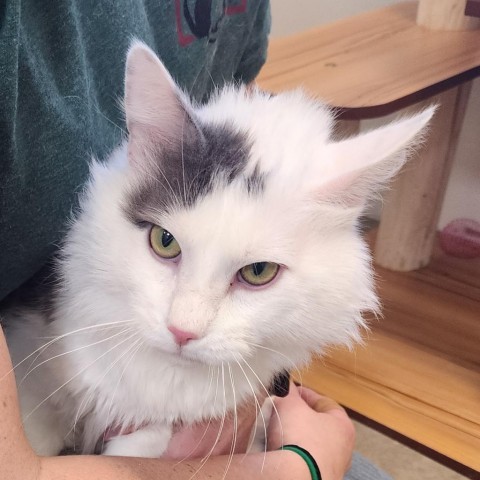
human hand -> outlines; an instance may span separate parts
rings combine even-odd
[[[341,480],[350,466],[354,447],[355,431],[353,424],[343,408],[327,397],[322,396],[307,388],[297,387],[291,383],[289,396],[282,398],[276,398],[275,403],[278,415],[273,410],[268,432],[268,450],[280,449],[282,445],[295,444],[302,447],[310,452],[316,460],[324,480]]]

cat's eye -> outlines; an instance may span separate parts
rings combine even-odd
[[[150,244],[154,252],[159,256],[166,259],[173,259],[179,256],[181,252],[180,246],[174,236],[170,232],[163,228],[159,226],[153,225],[150,231]]]
[[[260,286],[265,285],[273,280],[277,275],[280,267],[278,264],[271,262],[257,262],[248,265],[239,270],[238,274],[243,281],[253,286]]]

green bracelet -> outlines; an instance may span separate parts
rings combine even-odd
[[[309,469],[311,476],[312,480],[323,480],[318,466],[315,460],[311,454],[306,450],[300,446],[291,444],[292,445],[285,445],[279,449],[282,450],[289,450],[294,452],[298,454],[306,463]]]

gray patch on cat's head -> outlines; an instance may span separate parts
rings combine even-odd
[[[250,153],[250,143],[246,134],[236,131],[226,126],[195,125],[188,129],[182,141],[175,146],[167,149],[159,149],[156,155],[156,163],[130,194],[124,207],[127,217],[136,224],[148,221],[150,211],[167,210],[173,205],[178,206],[191,207],[201,198],[211,192],[215,185],[222,184],[227,185],[244,174],[245,189],[250,194],[260,194],[263,190],[263,177],[256,167],[251,175],[245,175],[245,171]]]

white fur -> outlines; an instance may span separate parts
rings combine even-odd
[[[30,373],[20,387],[25,427],[35,449],[41,454],[57,454],[63,446],[80,442],[82,451],[91,452],[107,427],[137,428],[135,433],[115,438],[107,445],[106,454],[159,456],[168,442],[172,422],[183,421],[188,423],[221,416],[243,402],[252,401],[252,387],[258,394],[281,369],[290,370],[307,362],[313,353],[322,354],[328,345],[358,342],[365,311],[377,311],[370,255],[356,228],[362,205],[400,168],[402,153],[427,123],[431,110],[358,138],[336,143],[331,140],[332,115],[326,107],[296,91],[271,97],[259,91],[225,88],[207,106],[189,108],[201,123],[226,124],[248,135],[252,145],[247,172],[257,169],[266,176],[264,193],[250,196],[239,179],[226,186],[220,184],[191,208],[155,212],[155,222],[173,233],[183,250],[179,262],[167,262],[155,257],[148,247],[148,232],[133,225],[122,212],[126,193],[137,180],[138,171],[127,143],[119,147],[104,164],[92,162],[91,178],[81,202],[81,210],[66,239],[59,266],[62,281],[55,304],[54,321],[45,327],[38,313],[28,313],[26,322],[12,331],[8,338],[16,364],[51,338],[57,338],[35,362],[55,357]],[[135,75],[127,76],[127,92],[135,92],[140,83],[144,96],[129,95],[126,105],[127,121],[162,122],[172,114],[166,107],[165,118],[144,99],[171,98],[177,90],[165,70],[149,50],[137,43],[128,57]],[[262,289],[250,289],[236,279],[238,269],[257,261],[273,261],[283,266],[277,279]],[[199,338],[179,348],[168,328],[169,324],[196,334]],[[17,369],[17,378],[23,378],[30,363],[29,359]],[[152,95],[149,89],[166,89],[167,93]],[[161,139],[166,126],[160,126],[157,133]],[[136,141],[142,142],[141,129]]]

